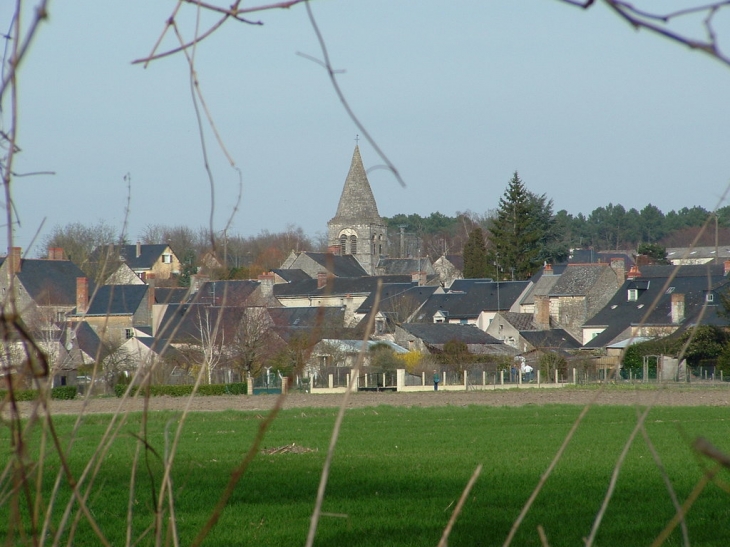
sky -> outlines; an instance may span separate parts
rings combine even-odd
[[[555,211],[586,214],[610,203],[641,209],[651,202],[665,212],[698,205],[712,210],[719,204],[730,179],[730,67],[657,36],[635,31],[601,4],[584,11],[554,0],[502,0],[479,1],[317,0],[311,5],[341,87],[353,111],[399,171],[407,186],[401,187],[390,172],[379,168],[368,174],[381,215],[474,212],[482,214],[495,208],[515,170],[530,191],[552,198]],[[19,72],[19,132],[15,171],[56,173],[15,178],[13,196],[20,220],[13,241],[31,256],[40,256],[43,239],[54,227],[77,222],[92,225],[103,219],[135,241],[149,225],[208,227],[211,216],[211,187],[205,168],[186,59],[181,53],[143,66],[131,62],[149,54],[177,2],[140,0],[113,1],[50,2],[48,22],[44,23]],[[213,230],[222,231],[233,214],[229,232],[249,236],[299,225],[309,235],[326,232],[326,222],[334,215],[358,135],[366,169],[384,163],[344,110],[322,66],[306,57],[323,58],[303,4],[289,9],[253,14],[262,27],[230,21],[195,48],[195,64],[204,99],[235,168],[230,165],[205,121],[205,145],[214,179]],[[195,35],[195,7],[184,5],[176,21],[187,39]],[[12,2],[0,2],[0,31],[9,29]],[[178,45],[172,33],[163,41],[162,50]],[[700,22],[688,21],[685,29],[701,34]],[[730,40],[728,23],[720,34]],[[213,20],[203,15],[201,29]],[[3,229],[1,248],[9,246]]]

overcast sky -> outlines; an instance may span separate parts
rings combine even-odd
[[[381,215],[466,211],[482,213],[495,207],[515,169],[530,190],[554,199],[554,209],[586,214],[610,203],[641,209],[650,202],[665,212],[696,204],[713,210],[730,180],[730,67],[647,33],[637,33],[602,6],[583,11],[552,0],[510,0],[470,1],[322,0],[311,3],[335,68],[346,71],[337,77],[353,109],[401,173],[408,187],[402,189],[388,171],[375,169],[369,176]],[[16,244],[26,249],[42,225],[36,247],[56,224],[109,222],[120,229],[125,218],[128,173],[132,184],[128,236],[133,242],[148,224],[208,226],[211,202],[184,56],[178,55],[152,63],[147,69],[130,62],[149,53],[176,3],[171,1],[127,0],[120,2],[50,2],[50,19],[42,28],[21,70],[17,172],[55,171],[55,175],[15,178],[14,196],[22,225],[15,230]],[[322,67],[296,53],[322,57],[303,5],[287,10],[257,14],[263,27],[230,22],[196,48],[196,64],[204,96],[222,138],[243,177],[243,199],[230,231],[247,236],[299,224],[310,235],[325,231],[327,221],[334,215],[359,131],[344,112]],[[206,143],[215,180],[215,230],[223,228],[238,195],[238,172],[229,166],[206,125]],[[179,23],[186,38],[194,34],[194,8],[185,5]],[[382,163],[371,146],[361,138],[360,147],[366,169]],[[11,2],[0,2],[0,31],[8,32]],[[161,49],[177,45],[171,33]]]

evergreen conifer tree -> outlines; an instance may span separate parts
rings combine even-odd
[[[521,280],[529,278],[536,271],[540,264],[540,241],[544,235],[535,219],[531,196],[516,172],[515,172],[500,200],[496,218],[493,219],[490,229],[490,248],[487,258],[489,268],[496,279],[510,279]]]
[[[487,271],[486,248],[483,231],[480,227],[477,227],[471,231],[463,250],[464,271],[463,272],[465,278],[485,278]]]

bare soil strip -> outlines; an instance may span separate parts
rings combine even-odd
[[[352,408],[372,407],[380,405],[414,407],[463,406],[471,405],[492,406],[514,406],[560,404],[584,405],[596,399],[596,404],[605,405],[710,406],[730,406],[730,387],[673,387],[649,389],[623,389],[609,388],[599,392],[595,389],[546,389],[451,392],[401,393],[359,393],[351,395],[348,406]],[[251,396],[220,396],[194,397],[190,409],[195,412],[232,410],[249,411],[266,411],[274,405],[277,396],[271,395]],[[88,401],[78,400],[69,401],[55,400],[51,402],[52,414],[113,413],[117,411],[121,400],[114,398],[95,398]],[[329,395],[293,393],[287,396],[283,408],[336,408],[341,404],[342,395]],[[182,411],[187,403],[187,398],[153,397],[146,404],[151,411]],[[125,402],[124,411],[141,412],[146,406],[141,398]],[[34,403],[20,403],[21,413],[26,416],[33,411]],[[8,413],[5,407],[2,414]]]

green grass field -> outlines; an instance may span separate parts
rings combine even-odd
[[[557,450],[581,409],[573,406],[529,406],[518,408],[461,407],[431,408],[379,408],[348,410],[337,448],[323,509],[332,516],[322,516],[315,544],[321,546],[409,546],[436,545],[466,482],[478,464],[485,466],[451,535],[449,546],[501,545],[518,513]],[[219,522],[203,545],[303,546],[336,411],[332,409],[296,409],[282,412],[264,439],[262,447],[275,447],[294,443],[317,451],[299,454],[259,455],[239,484]],[[541,545],[536,529],[542,523],[551,546],[582,545],[606,492],[614,464],[636,420],[636,408],[598,407],[591,410],[517,535],[513,545]],[[254,412],[197,413],[188,418],[176,456],[173,475],[176,521],[181,545],[188,545],[210,514],[233,469],[249,448],[262,417]],[[597,545],[649,545],[674,514],[670,498],[643,438],[639,434],[629,454],[597,540]],[[685,499],[702,474],[701,460],[688,448],[689,439],[701,434],[726,451],[730,451],[730,415],[725,408],[658,408],[651,411],[646,426],[681,500]],[[139,416],[132,417],[106,455],[88,500],[91,511],[112,545],[124,545],[131,464],[135,450]],[[730,495],[712,484],[705,489],[687,517],[692,546],[730,545]],[[136,477],[133,536],[138,539],[153,520],[153,485],[158,488],[163,468],[159,459],[149,452],[149,472],[142,461]],[[86,416],[68,457],[77,477],[93,452],[110,417]],[[160,457],[166,453],[165,430],[173,431],[179,416],[171,412],[150,415],[148,442]],[[58,458],[50,454],[43,460],[45,504],[58,470]],[[72,545],[99,545],[83,518],[79,522]],[[6,485],[0,507],[0,537],[7,537],[10,514]],[[58,417],[54,420],[64,441],[68,441],[73,417]],[[54,506],[52,522],[59,523],[69,491],[65,488]],[[676,530],[666,545],[682,545],[681,536]],[[5,451],[10,444],[6,427],[0,432]],[[30,457],[37,453],[40,435],[35,435]],[[148,534],[138,544],[154,544]]]

